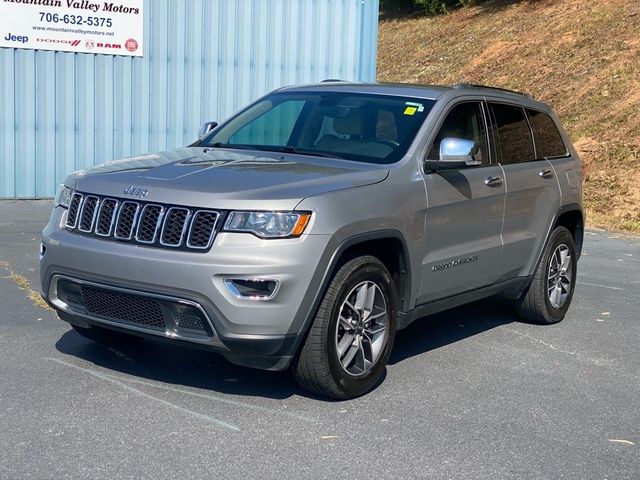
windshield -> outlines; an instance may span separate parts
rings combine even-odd
[[[326,92],[322,93],[274,93],[255,103],[204,138],[198,145],[206,147],[235,148],[245,148],[322,156],[329,156],[370,163],[387,164],[399,160],[405,153],[434,102],[430,100],[381,95]]]

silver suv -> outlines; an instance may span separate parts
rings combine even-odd
[[[79,334],[99,342],[114,342],[135,336],[164,339],[218,351],[233,363],[269,370],[291,369],[301,386],[319,394],[342,399],[367,393],[381,379],[398,330],[427,315],[498,293],[513,300],[522,318],[547,325],[563,319],[572,299],[583,236],[582,163],[549,106],[516,92],[464,84],[447,87],[347,83],[332,81],[316,85],[281,88],[263,97],[222,124],[205,123],[200,139],[188,147],[115,161],[70,175],[59,190],[49,224],[44,228],[41,252],[41,295]]]

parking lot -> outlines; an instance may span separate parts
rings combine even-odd
[[[48,216],[50,201],[1,201],[0,214],[0,478],[297,478],[373,478],[488,479],[521,478],[638,479],[640,470],[640,238],[588,230],[574,300],[565,321],[546,327],[521,323],[508,306],[491,299],[422,320],[399,333],[384,382],[369,395],[340,403],[316,398],[300,389],[289,374],[265,372],[234,366],[215,354],[146,341],[136,347],[105,348],[82,338],[39,303],[37,259],[40,231]]]

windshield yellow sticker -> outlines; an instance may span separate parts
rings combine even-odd
[[[424,111],[424,105],[420,103],[412,102],[408,101],[404,103],[406,107],[403,113],[406,115],[413,116],[416,112],[420,112],[419,113]]]

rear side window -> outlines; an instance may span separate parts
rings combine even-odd
[[[566,156],[567,150],[562,138],[554,122],[550,116],[544,113],[537,111],[528,109],[527,113],[533,133],[538,157],[543,157],[548,158]]]
[[[535,159],[532,137],[523,108],[515,106],[502,104],[491,104],[491,107],[496,126],[498,148],[500,153],[501,162],[506,164],[530,161]]]

